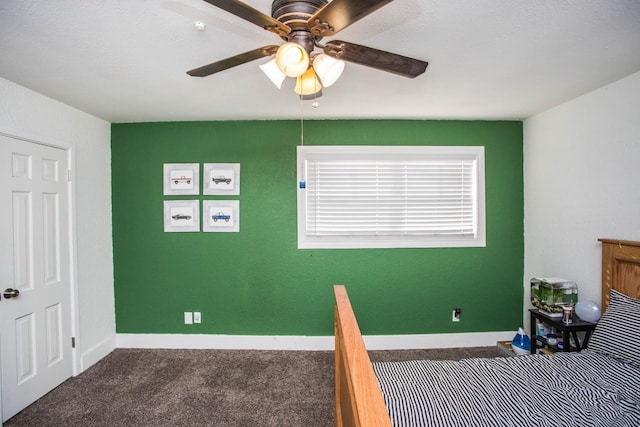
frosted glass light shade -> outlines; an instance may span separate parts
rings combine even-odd
[[[303,74],[307,69],[309,65],[309,55],[301,45],[291,42],[287,42],[278,49],[275,60],[281,72],[290,77],[297,77]]]
[[[297,78],[295,88],[295,93],[302,95],[310,95],[314,94],[318,92],[323,88],[313,68],[309,67],[306,72]]]
[[[279,90],[283,82],[287,76],[280,70],[276,62],[275,58],[268,62],[259,66],[259,67],[264,73],[274,84]]]
[[[339,59],[337,59],[325,54],[320,54],[313,60],[313,67],[324,87],[328,87],[335,83],[344,71],[345,66],[345,62]]]
[[[597,322],[601,315],[601,310],[598,304],[592,300],[588,299],[580,300],[575,306],[575,311],[579,318],[588,322]]]

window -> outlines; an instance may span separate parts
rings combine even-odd
[[[396,146],[299,146],[297,154],[298,170],[298,245],[299,249],[324,248],[373,248],[458,247],[485,246],[484,169],[484,147]]]

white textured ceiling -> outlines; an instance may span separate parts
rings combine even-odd
[[[0,0],[0,76],[111,122],[268,119],[329,118],[490,119],[523,119],[640,70],[640,0],[396,0],[325,41],[339,39],[429,61],[426,73],[413,80],[349,63],[339,81],[325,91],[316,109],[293,94],[293,79],[288,79],[279,91],[257,67],[269,58],[252,62],[203,78],[189,77],[185,71],[262,46],[281,43],[275,35],[200,0]],[[245,0],[247,4],[270,15],[271,0]],[[204,33],[195,30],[196,20],[207,24]]]

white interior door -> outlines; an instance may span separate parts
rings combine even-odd
[[[8,419],[71,376],[72,372],[71,341],[71,298],[69,232],[69,188],[67,176],[68,164],[67,151],[0,135],[0,292],[0,348],[2,421]]]

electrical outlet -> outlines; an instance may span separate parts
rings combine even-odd
[[[184,323],[188,325],[193,324],[193,313],[191,312],[184,312]]]
[[[461,310],[460,308],[455,308],[452,312],[452,322],[460,322],[460,318]]]
[[[193,315],[193,322],[196,324],[200,324],[201,322],[201,312],[194,312]]]

